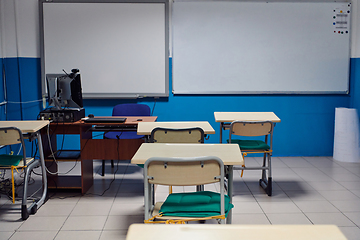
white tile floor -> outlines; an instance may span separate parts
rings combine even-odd
[[[339,163],[330,157],[273,157],[273,197],[268,197],[258,185],[260,171],[246,171],[241,179],[239,170],[235,172],[233,201],[235,206],[233,210],[233,224],[334,224],[340,227],[345,236],[351,240],[360,239],[360,163]],[[82,196],[76,192],[49,193],[51,198],[41,207],[35,215],[31,215],[26,221],[22,221],[20,215],[20,200],[14,204],[3,194],[0,199],[0,239],[37,239],[75,239],[79,240],[106,239],[125,239],[128,227],[131,223],[143,223],[143,190],[142,169],[127,162],[120,162],[117,173],[113,174],[117,168],[111,169],[109,160],[105,177],[100,176],[100,161],[94,161],[94,185],[86,195]],[[157,198],[164,198],[168,190],[164,187],[157,187]],[[246,161],[250,165],[259,164],[260,159],[248,157]]]

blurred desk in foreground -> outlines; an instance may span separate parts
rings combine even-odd
[[[129,228],[127,235],[126,240],[136,240],[140,239],[155,240],[169,240],[167,239],[178,240],[232,240],[240,239],[255,240],[263,239],[270,240],[346,240],[346,237],[342,233],[337,226],[333,225],[225,225],[203,224],[177,224],[170,225],[160,224],[132,224]]]

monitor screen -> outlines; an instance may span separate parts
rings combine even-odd
[[[54,107],[58,109],[65,108],[82,108],[83,106],[82,92],[80,75],[75,72],[70,73],[72,74],[46,74],[48,95],[48,100],[49,106]]]

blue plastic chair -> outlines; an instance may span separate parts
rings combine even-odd
[[[112,116],[150,116],[151,110],[150,112],[150,108],[148,105],[142,104],[131,103],[129,104],[120,104],[116,105],[113,109]],[[137,135],[137,131],[125,131],[121,132],[117,131],[118,132],[108,132],[104,134],[104,138],[107,139],[139,139],[144,137],[144,135]],[[105,174],[105,160],[103,160],[102,163],[102,176],[106,175]],[[111,160],[111,166],[113,169],[114,165],[114,164],[113,160]]]

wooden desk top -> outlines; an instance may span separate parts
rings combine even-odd
[[[126,118],[126,121],[123,123],[87,123],[83,121],[81,121],[81,124],[90,125],[136,125],[141,122],[154,122],[157,120],[157,116],[113,116],[105,116],[103,117],[98,117],[101,118]]]
[[[212,127],[209,122],[205,121],[186,121],[182,122],[139,122],[138,125],[137,134],[140,135],[150,135],[152,130],[157,127],[172,128],[178,128],[176,129],[186,128],[199,127],[203,129],[205,134],[215,134],[215,130]]]
[[[172,224],[168,225],[162,224],[132,224],[129,228],[127,235],[126,240],[136,240],[140,239],[155,240],[166,240],[170,239],[177,240],[181,240],[185,239],[192,240],[220,240],[249,239],[257,240],[259,239],[274,240],[346,240],[347,239],[339,229],[337,226],[333,225],[238,225],[234,224],[230,225],[198,224],[190,224],[182,225]]]
[[[275,113],[271,112],[214,112],[215,120],[217,122],[232,122],[236,120],[243,121],[267,121],[278,122],[282,121],[280,119]]]
[[[48,125],[50,122],[47,120],[34,120],[32,121],[0,121],[0,127],[16,127],[20,129],[23,133],[32,133],[37,131]]]
[[[156,143],[143,143],[138,150],[131,160],[131,163],[138,164],[144,164],[146,160],[152,157],[188,157],[211,156],[217,156],[223,161],[224,165],[243,165],[244,161],[239,147],[237,144],[181,144]]]

